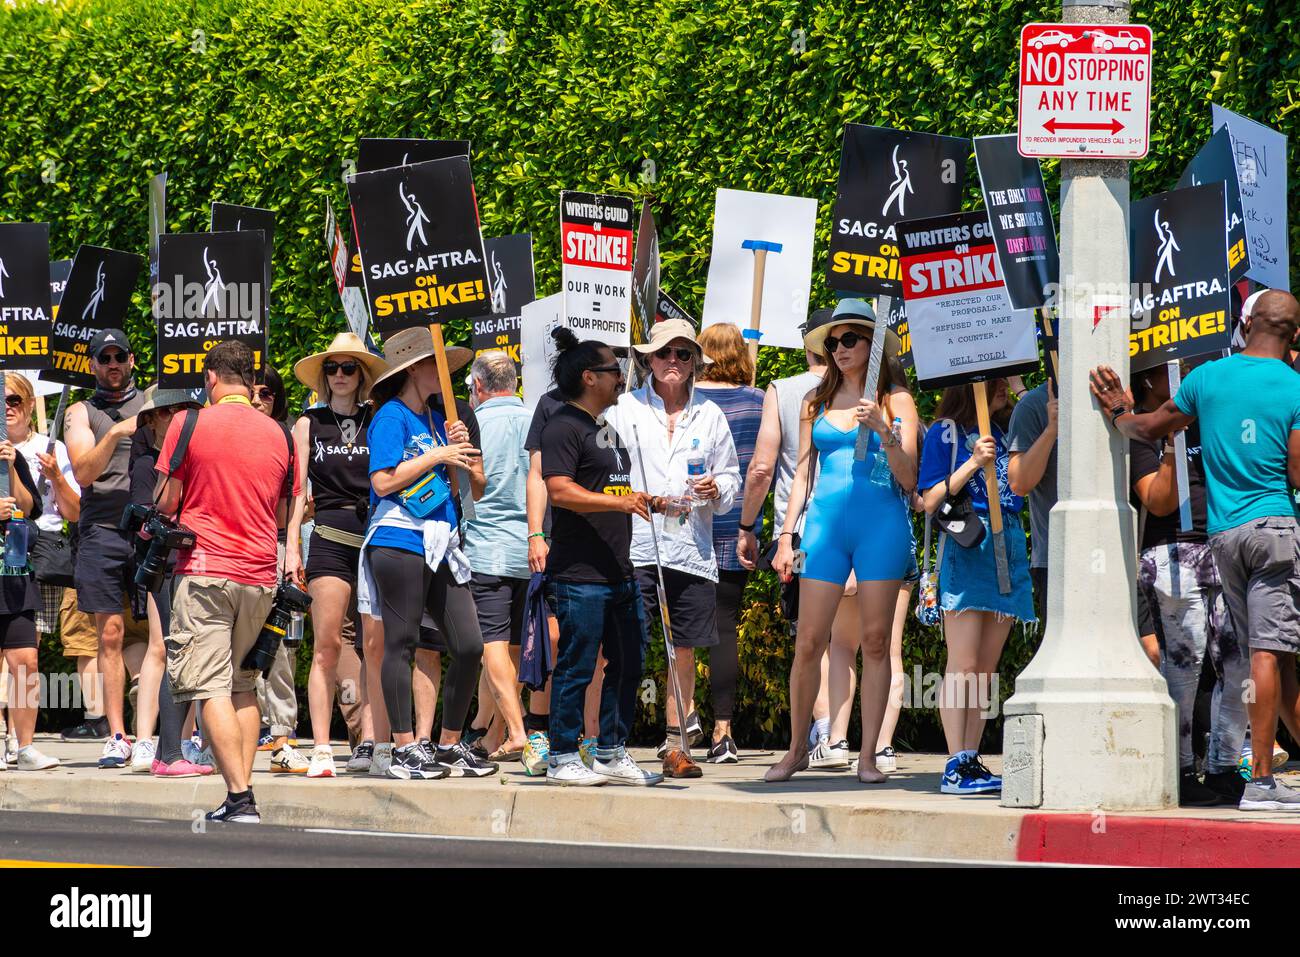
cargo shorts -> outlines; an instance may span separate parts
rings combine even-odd
[[[1289,653],[1300,653],[1300,526],[1294,518],[1277,516],[1254,519],[1209,537],[1232,626],[1243,653],[1264,650]]]
[[[272,607],[275,590],[272,586],[251,585],[209,576],[180,576],[173,599],[171,630],[166,640],[167,667],[174,698],[180,702],[230,696],[236,693],[254,693],[258,671],[242,669],[241,664],[252,647]]]

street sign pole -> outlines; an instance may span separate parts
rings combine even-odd
[[[1057,453],[1060,499],[1050,516],[1047,628],[1037,654],[1016,680],[1016,693],[1005,702],[1003,805],[1077,810],[1159,808],[1177,801],[1177,746],[1173,706],[1164,681],[1141,651],[1135,628],[1135,516],[1129,502],[1125,443],[1096,410],[1088,386],[1088,369],[1103,363],[1113,366],[1127,381],[1129,324],[1128,159],[1064,159],[1061,164],[1060,425]],[[1129,0],[1091,0],[1088,5],[1063,0],[1063,22],[1104,25],[1128,23]]]

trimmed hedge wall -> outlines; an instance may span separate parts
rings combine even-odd
[[[854,121],[970,136],[1014,129],[1017,34],[1026,21],[1059,19],[1059,4],[1048,0],[918,0],[846,4],[817,0],[624,0],[419,0],[256,0],[73,0],[57,3],[7,0],[0,8],[0,220],[50,220],[54,255],[67,258],[83,242],[145,252],[147,178],[168,171],[170,231],[204,229],[212,200],[270,207],[278,213],[277,259],[272,299],[272,359],[282,371],[344,326],[321,243],[324,198],[345,205],[342,174],[360,135],[470,138],[484,233],[533,232],[540,295],[558,288],[556,205],[560,188],[603,190],[656,198],[666,289],[696,311],[703,300],[715,189],[723,186],[815,196],[819,199],[818,269],[825,254],[843,123]],[[1295,5],[1221,0],[1136,0],[1132,18],[1156,28],[1151,156],[1133,165],[1134,196],[1169,188],[1209,133],[1210,99],[1291,132],[1300,77]],[[752,584],[743,639],[738,735],[746,744],[775,743],[783,733],[790,640],[774,617],[770,579]],[[912,627],[906,649],[908,669],[939,670],[943,656],[937,635]],[[908,746],[940,742],[933,712],[906,710],[898,739]],[[1017,629],[1003,659],[1004,696],[1035,644]],[[151,369],[150,325],[143,283],[129,327]],[[764,349],[760,380],[796,371],[798,356]],[[815,274],[813,302],[830,301],[823,278]],[[972,163],[968,205],[979,203]],[[1056,189],[1056,164],[1048,162],[1048,186]]]

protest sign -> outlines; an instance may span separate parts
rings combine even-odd
[[[517,371],[522,368],[521,341],[521,317],[524,306],[533,301],[535,294],[534,264],[531,233],[485,238],[485,246],[492,288],[492,315],[473,320],[472,344],[475,356],[487,351],[498,350],[508,353],[515,363]]]
[[[159,237],[166,232],[166,192],[167,172],[161,172],[150,179],[148,190],[149,222],[149,260],[150,266],[149,283],[151,291],[158,282],[158,269]]]
[[[163,388],[193,389],[203,386],[203,361],[210,347],[223,340],[237,339],[253,349],[256,369],[265,363],[266,333],[263,304],[265,269],[265,241],[258,231],[232,231],[216,233],[164,234],[160,239],[160,280],[153,292],[153,315],[158,324],[158,351],[159,384]]]
[[[361,253],[367,299],[376,329],[385,336],[403,328],[487,315],[491,310],[490,289],[469,161],[467,157],[459,156],[357,174],[348,187],[353,209],[356,241]]]
[[[1039,360],[1034,311],[1013,309],[1006,295],[987,214],[982,210],[904,222],[899,228],[902,241],[902,273],[915,369],[920,389],[933,389],[1035,371]]]
[[[363,287],[358,280],[354,285],[350,280],[350,258],[345,238],[327,197],[326,202],[326,218],[325,241],[328,252],[331,271],[350,330],[365,342],[369,342],[369,315]],[[356,257],[357,267],[355,271],[359,281],[360,273],[359,257]]]
[[[1059,257],[1053,220],[1038,160],[1020,156],[1014,134],[978,137],[974,139],[977,168],[1001,271],[1011,305],[1016,309],[1034,309],[1046,304],[1051,287],[1059,282]]]
[[[673,299],[661,286],[658,291],[657,304],[654,321],[659,322],[671,319],[676,319],[688,322],[698,331],[700,327],[698,320]]]
[[[272,286],[275,225],[275,213],[265,209],[214,202],[211,207],[210,228],[212,232],[231,231],[259,231],[263,233],[265,265],[263,306],[264,320],[269,317],[269,299]]]
[[[581,339],[595,339],[615,347],[629,347],[631,335],[633,200],[625,197],[563,190],[560,199],[560,220],[564,309],[567,321]]]
[[[104,328],[121,328],[144,261],[141,256],[98,246],[81,245],[74,259],[60,305],[56,310],[50,341],[50,365],[41,372],[41,380],[79,388],[95,388],[95,380],[90,368],[89,341]]]
[[[1230,281],[1235,284],[1248,274],[1250,267],[1249,249],[1237,169],[1233,153],[1231,136],[1227,128],[1219,128],[1188,164],[1175,187],[1179,189],[1215,182],[1223,182],[1225,186],[1226,212],[1226,225]]]
[[[521,310],[521,348],[523,363],[523,402],[531,409],[535,409],[540,397],[553,387],[552,368],[557,349],[551,333],[555,327],[568,324],[564,314],[563,293],[557,293],[527,304]]]
[[[898,296],[901,291],[897,224],[903,220],[929,217],[959,211],[971,143],[968,139],[848,123],[844,128],[837,196],[833,211],[826,284],[832,289],[869,296],[881,295]]]
[[[656,321],[659,305],[660,261],[656,222],[649,201],[643,202],[637,233],[632,288],[632,324],[630,338],[632,346],[648,342],[649,328]]]
[[[40,369],[47,366],[52,323],[51,284],[49,252],[49,223],[0,223],[0,370]]]
[[[817,201],[811,198],[719,188],[716,195],[712,245],[703,312],[703,327],[719,323],[733,323],[741,328],[754,354],[758,345],[802,349],[802,335],[798,326],[805,321],[810,288]]]
[[[1277,131],[1212,103],[1212,128],[1216,131],[1226,126],[1231,137],[1245,221],[1245,230],[1249,246],[1250,266],[1245,274],[1265,287],[1290,290],[1287,218],[1287,137]]]
[[[1224,228],[1225,188],[1222,181],[1163,193],[1132,202],[1130,209],[1131,282],[1136,291],[1131,304],[1130,369],[1135,373],[1173,360],[1220,351],[1230,346],[1230,285],[1228,281],[1227,239]]]
[[[50,269],[51,315],[54,323],[57,324],[60,308],[60,302],[66,286],[72,263],[71,259],[51,261]],[[42,374],[49,370],[31,369],[10,370],[23,375],[32,385],[37,397],[42,398],[60,393],[63,387],[57,383],[48,381]],[[37,402],[38,430],[44,433],[44,402]]]
[[[363,173],[400,166],[459,156],[470,157],[470,144],[469,140],[433,140],[417,138],[360,138],[358,146],[357,173]]]
[[[882,310],[882,304],[887,301],[889,305],[887,320],[888,326],[899,337],[900,349],[896,357],[904,369],[912,369],[914,365],[912,351],[910,327],[907,317],[905,301],[901,296],[879,297],[876,307],[878,315]]]
[[[57,319],[60,304],[69,276],[73,261],[69,259],[52,261],[50,265],[50,284],[52,307],[52,318]]]

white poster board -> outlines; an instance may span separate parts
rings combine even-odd
[[[539,398],[553,387],[552,366],[556,350],[551,331],[558,326],[567,324],[564,315],[564,293],[556,293],[544,298],[535,300],[523,306],[521,314],[521,342],[523,377],[523,402],[530,409],[535,409]],[[584,338],[581,332],[576,332],[580,338]]]
[[[1233,154],[1237,167],[1251,266],[1245,275],[1268,288],[1290,290],[1287,220],[1287,137],[1273,129],[1212,103],[1212,126],[1215,131],[1226,125],[1232,138]]]
[[[809,198],[719,188],[716,197],[712,249],[704,305],[702,326],[731,322],[744,331],[750,326],[756,252],[745,244],[780,245],[780,252],[770,248],[765,256],[760,345],[799,349],[804,348],[799,326],[806,321],[811,279],[817,200]]]

